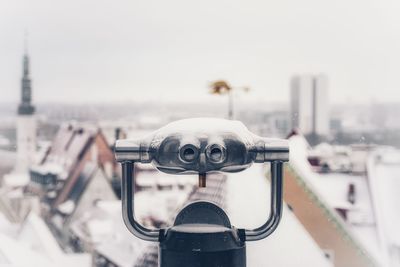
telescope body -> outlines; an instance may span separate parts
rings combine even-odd
[[[252,133],[239,121],[205,118],[183,120],[171,123],[164,127],[141,139],[117,140],[115,147],[116,160],[122,164],[122,201],[123,219],[129,231],[137,237],[147,241],[158,242],[159,246],[159,267],[246,267],[246,241],[256,241],[267,237],[277,228],[282,214],[283,163],[289,161],[289,149],[287,140],[261,137]],[[159,171],[169,174],[199,174],[199,186],[206,186],[206,178],[208,173],[217,172],[239,172],[248,168],[254,163],[266,163],[270,164],[271,176],[270,215],[266,222],[258,228],[252,229],[238,229],[232,226],[226,213],[219,207],[211,202],[201,201],[190,203],[179,212],[172,226],[164,229],[148,229],[137,222],[134,212],[135,173],[134,168],[136,163],[152,163]]]

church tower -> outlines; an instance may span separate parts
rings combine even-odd
[[[20,172],[27,173],[30,165],[33,163],[36,149],[36,122],[34,114],[35,108],[32,104],[32,92],[30,75],[29,66],[29,56],[27,50],[26,43],[25,45],[25,50],[23,58],[23,75],[21,81],[21,97],[20,102],[18,107],[17,126],[17,162],[15,171]]]

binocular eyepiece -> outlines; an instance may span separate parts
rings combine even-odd
[[[289,150],[287,141],[280,139],[263,138],[251,133],[240,121],[230,121],[219,119],[200,119],[190,119],[174,122],[156,131],[143,139],[135,140],[117,140],[115,148],[116,158],[118,162],[131,161],[145,163],[151,163],[162,172],[173,174],[181,174],[206,173],[218,171],[229,172],[236,172],[241,171],[247,168],[254,162],[260,163],[270,161],[288,161]]]

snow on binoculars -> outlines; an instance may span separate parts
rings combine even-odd
[[[160,266],[215,266],[228,267],[245,266],[245,241],[251,241],[263,239],[272,233],[277,227],[281,217],[282,205],[282,183],[283,163],[289,160],[289,149],[287,140],[261,137],[250,132],[241,122],[221,119],[203,118],[181,120],[170,123],[142,139],[116,140],[115,153],[117,161],[122,164],[122,203],[124,222],[131,233],[144,240],[158,242],[160,247]],[[255,229],[237,229],[231,225],[228,217],[222,209],[213,203],[205,201],[197,201],[186,206],[177,215],[173,226],[165,229],[147,229],[136,221],[134,213],[134,169],[135,163],[152,163],[159,171],[169,174],[199,174],[199,186],[205,187],[207,174],[213,172],[239,172],[248,168],[254,163],[270,162],[271,168],[271,206],[269,218],[264,224]]]

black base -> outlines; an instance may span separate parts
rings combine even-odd
[[[160,267],[246,267],[246,250],[244,246],[242,248],[234,250],[221,251],[217,252],[183,252],[166,250],[160,249]]]
[[[240,236],[238,230],[231,226],[228,218],[224,211],[213,203],[201,201],[193,203],[185,207],[178,215],[175,221],[174,226],[167,230],[160,241],[159,258],[160,267],[246,267],[246,249],[244,240]]]

